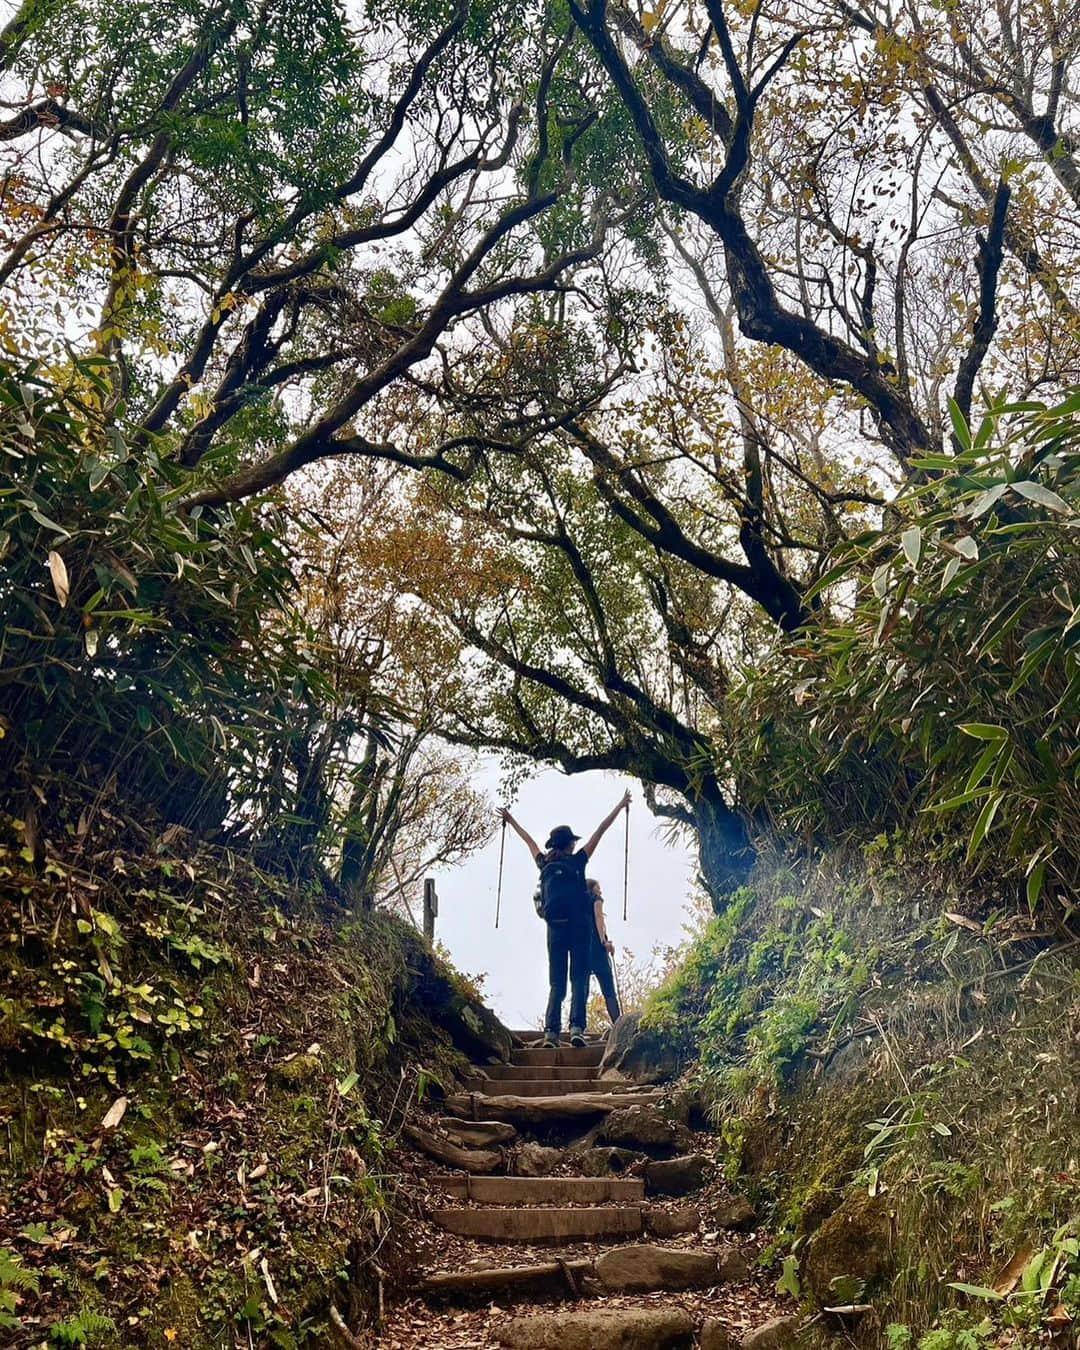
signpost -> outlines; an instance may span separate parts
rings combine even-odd
[[[434,943],[435,925],[435,919],[438,913],[438,899],[433,878],[427,878],[424,882],[423,913],[423,930],[425,938],[429,943]]]

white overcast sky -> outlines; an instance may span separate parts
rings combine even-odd
[[[523,784],[516,799],[509,804],[515,816],[542,847],[552,826],[567,823],[585,840],[629,787],[634,797],[630,815],[629,918],[622,920],[624,824],[620,817],[604,837],[588,872],[602,883],[609,934],[619,949],[630,949],[641,962],[647,960],[656,944],[671,945],[683,939],[684,908],[697,867],[685,845],[668,846],[660,836],[657,822],[643,802],[639,785],[618,775],[598,772],[569,776],[542,768]],[[484,998],[509,1027],[525,1029],[539,1025],[547,998],[547,965],[544,927],[531,903],[538,873],[522,841],[507,829],[500,926],[494,928],[499,854],[498,830],[485,848],[458,867],[435,874],[440,908],[435,931],[460,969],[470,974],[485,973]],[[501,803],[499,766],[495,760],[481,760],[474,783],[491,797],[494,809]]]

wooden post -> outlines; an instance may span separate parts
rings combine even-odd
[[[429,943],[433,943],[435,931],[435,919],[438,913],[438,901],[433,878],[426,878],[424,884],[423,913],[423,929],[425,938]]]

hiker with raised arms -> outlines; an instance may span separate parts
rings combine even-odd
[[[593,925],[592,900],[586,886],[585,870],[601,839],[623,809],[629,811],[630,798],[629,790],[580,850],[573,849],[580,837],[564,824],[551,830],[543,851],[505,807],[500,814],[524,842],[540,871],[540,912],[546,923],[549,964],[549,995],[544,1026],[544,1046],[557,1047],[561,1033],[562,1005],[566,995],[568,972],[571,994],[569,1025],[571,1045],[584,1046],[587,995],[591,971],[591,946]]]

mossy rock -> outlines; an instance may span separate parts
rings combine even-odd
[[[810,1242],[803,1268],[804,1283],[817,1303],[825,1307],[838,1302],[854,1302],[891,1268],[893,1256],[893,1222],[882,1199],[860,1192],[851,1196],[820,1225]]]
[[[274,1074],[278,1079],[286,1084],[294,1086],[310,1082],[319,1076],[322,1071],[322,1065],[318,1055],[303,1053],[274,1066]]]

